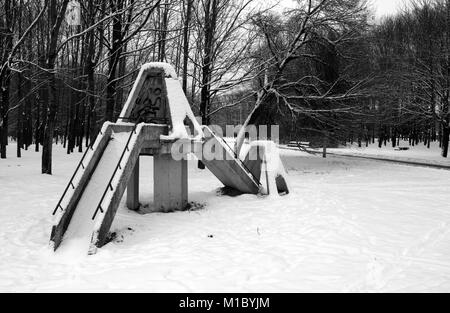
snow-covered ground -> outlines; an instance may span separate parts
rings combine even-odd
[[[400,151],[393,148],[391,143],[387,143],[387,146],[378,147],[378,143],[371,144],[367,148],[364,143],[362,148],[359,148],[357,144],[349,145],[347,147],[336,149],[329,149],[329,152],[339,154],[349,154],[361,156],[365,156],[398,160],[412,162],[423,162],[438,165],[450,166],[450,158],[443,158],[441,155],[441,150],[438,142],[432,142],[429,149],[422,142],[415,146],[409,146],[408,141],[400,141],[400,147],[407,147],[409,150]]]
[[[406,166],[367,160],[336,158],[324,159],[294,151],[282,150],[283,160],[289,173],[291,194],[281,198],[267,198],[250,195],[236,197],[220,196],[215,192],[221,183],[208,172],[196,169],[195,162],[191,162],[189,190],[190,200],[205,205],[202,210],[165,214],[158,213],[143,215],[125,210],[123,202],[112,229],[117,232],[117,239],[103,248],[94,256],[76,255],[67,252],[53,253],[48,246],[52,218],[51,213],[77,164],[81,154],[66,155],[60,147],[55,148],[53,176],[40,175],[40,154],[28,150],[20,160],[14,157],[15,146],[10,144],[8,160],[0,160],[0,291],[71,291],[244,292],[359,291],[365,292],[450,291],[450,171]],[[144,205],[152,201],[152,161],[150,157],[142,157],[141,189]]]

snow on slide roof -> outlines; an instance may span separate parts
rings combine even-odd
[[[166,78],[172,78],[177,79],[178,77],[172,65],[162,62],[149,62],[151,63],[147,63],[142,66],[141,71],[144,71],[152,69],[162,69]]]

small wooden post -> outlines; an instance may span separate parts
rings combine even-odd
[[[160,212],[169,212],[179,210],[183,210],[186,208],[188,201],[188,185],[187,160],[175,161],[170,154],[154,155],[154,201],[155,211]]]
[[[323,158],[327,158],[327,154],[328,138],[328,132],[326,132],[323,140],[323,152],[322,154]]]
[[[138,210],[140,206],[139,201],[139,171],[140,173],[139,166],[139,156],[136,162],[136,164],[128,184],[127,187],[127,207],[131,210]]]

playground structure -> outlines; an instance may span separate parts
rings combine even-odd
[[[142,67],[122,111],[117,123],[105,123],[95,141],[84,154],[54,211],[55,218],[50,240],[54,250],[65,244],[65,240],[75,238],[84,244],[89,254],[94,254],[97,250],[108,242],[108,234],[123,195],[127,189],[127,207],[132,210],[139,210],[139,156],[153,156],[154,210],[158,212],[166,212],[185,209],[188,203],[188,175],[187,158],[174,159],[171,152],[174,145],[182,141],[184,146],[190,147],[185,153],[193,152],[225,186],[243,193],[257,194],[262,192],[268,193],[275,188],[270,186],[268,177],[266,189],[260,183],[261,169],[267,163],[264,157],[258,157],[254,160],[241,161],[224,139],[217,136],[206,126],[200,126],[195,118],[174,71],[170,65],[163,63],[149,63]],[[275,176],[278,194],[290,193],[282,173]],[[220,151],[221,158],[205,158],[204,149],[213,146]],[[193,137],[188,135],[186,122],[194,133]]]

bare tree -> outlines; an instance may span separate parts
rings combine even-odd
[[[196,51],[197,60],[190,58],[194,65],[193,71],[196,75],[192,74],[193,90],[200,89],[199,109],[203,124],[208,124],[211,114],[211,105],[213,98],[217,95],[233,88],[249,79],[249,64],[248,59],[254,40],[254,33],[250,28],[246,28],[254,14],[253,0],[226,0],[222,1],[212,0],[200,0],[196,8],[195,15],[196,28],[194,38],[197,42]]]
[[[448,125],[448,113],[449,73],[448,56],[449,52],[448,25],[448,1],[418,0],[412,2],[410,7],[399,14],[385,19],[374,31],[374,56],[382,79],[379,84],[383,91],[378,93],[388,96],[383,100],[382,109],[378,113],[382,123],[391,128],[391,133],[395,130],[397,136],[408,137],[411,145],[415,145],[422,141],[429,147],[431,142],[439,139],[442,150],[442,156],[447,157],[449,136]],[[380,126],[380,137],[385,136],[387,127]],[[392,137],[393,145],[396,140]]]
[[[304,73],[292,81],[286,80],[286,74],[293,62],[306,62],[312,60],[320,63],[326,62],[310,48],[314,46],[325,45],[330,49],[336,49],[340,46],[358,37],[365,28],[367,21],[367,11],[365,1],[352,0],[344,1],[323,0],[319,1],[299,1],[298,8],[290,12],[292,18],[286,22],[272,15],[259,15],[254,21],[259,28],[268,52],[265,77],[259,80],[261,84],[256,93],[256,101],[253,109],[247,118],[239,132],[235,149],[239,155],[245,137],[246,129],[249,125],[257,123],[259,119],[263,117],[265,112],[273,110],[273,105],[285,107],[292,115],[299,114],[306,114],[310,116],[316,116],[320,113],[344,112],[351,113],[356,107],[346,102],[344,106],[320,108],[313,108],[307,103],[316,102],[324,102],[343,103],[343,101],[366,96],[360,89],[368,80],[359,78],[354,81],[349,77],[344,80],[339,77],[327,82],[314,72]]]
[[[127,44],[131,40],[144,28],[155,10],[160,6],[161,0],[154,0],[149,2],[145,2],[142,6],[137,6],[138,2],[134,0],[110,0],[110,8],[112,12],[124,12],[121,14],[117,14],[113,17],[112,22],[111,36],[110,40],[103,40],[108,50],[108,69],[106,95],[106,104],[105,121],[113,121],[116,100],[117,83],[120,76],[117,75],[118,65]],[[133,25],[133,21],[138,20],[142,18],[138,25]],[[137,9],[137,12],[132,11]]]

